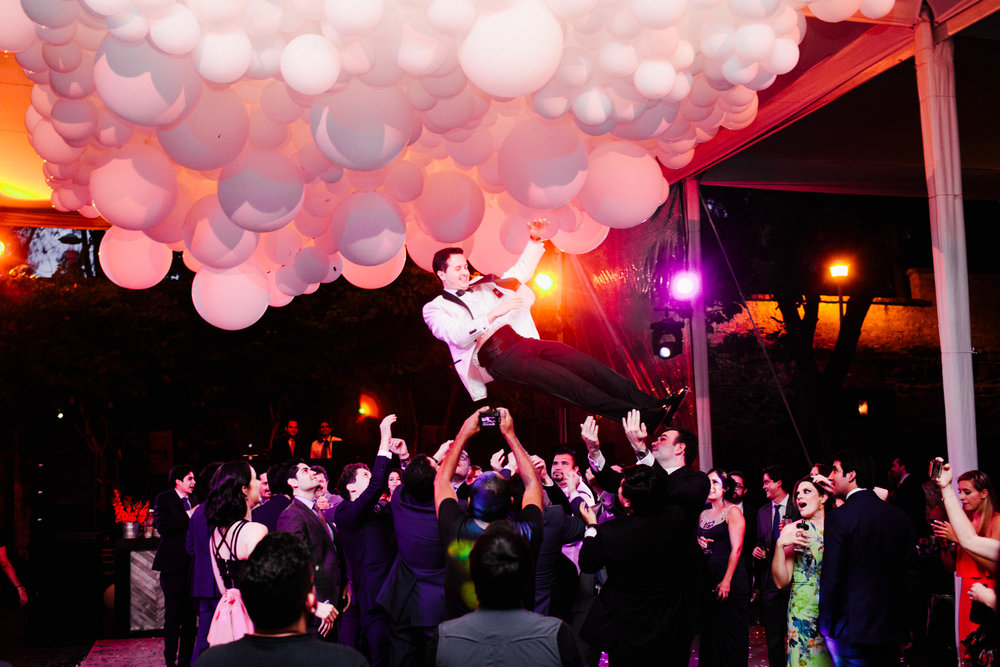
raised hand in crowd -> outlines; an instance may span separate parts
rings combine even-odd
[[[646,425],[641,420],[641,414],[639,410],[631,410],[628,414],[622,421],[623,428],[627,439],[634,451],[637,459],[642,458],[648,453],[648,448],[646,443],[648,436]]]
[[[941,473],[935,480],[941,490],[943,500],[953,532],[959,545],[971,554],[993,562],[993,571],[996,571],[998,561],[1000,561],[1000,541],[993,539],[979,536],[965,512],[952,486],[953,472],[950,464],[944,462],[939,456],[936,460],[942,463]]]
[[[529,458],[539,477],[539,478],[544,486],[551,486],[554,482],[548,473],[545,461],[540,457],[536,455],[531,455]]]
[[[599,428],[596,419],[592,416],[587,416],[581,427],[581,437],[587,449],[588,456],[593,457],[600,451],[600,446],[598,432]]]
[[[506,457],[505,449],[501,448],[491,456],[490,461],[491,470],[499,474],[503,470]]]

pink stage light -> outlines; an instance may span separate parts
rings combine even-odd
[[[684,301],[690,300],[700,289],[700,279],[697,274],[689,272],[683,272],[674,275],[670,281],[670,293],[673,299]]]

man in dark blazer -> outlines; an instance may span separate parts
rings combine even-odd
[[[191,515],[185,542],[185,550],[191,558],[191,597],[198,614],[198,625],[196,639],[191,661],[196,662],[199,654],[209,647],[207,636],[221,594],[214,577],[211,560],[214,556],[209,545],[212,529],[208,524],[205,512],[205,504],[197,504]],[[206,465],[200,472],[196,486],[208,490],[213,475],[223,462],[213,462]]]
[[[698,520],[707,500],[710,484],[706,473],[689,468],[698,453],[698,439],[694,433],[686,429],[673,426],[663,426],[651,444],[647,447],[648,433],[645,423],[640,421],[640,411],[632,410],[623,422],[626,436],[633,449],[638,464],[650,466],[665,479],[660,491],[664,494],[663,502],[679,507],[683,513],[687,530],[693,539],[696,533]],[[581,428],[581,436],[587,446],[589,462],[602,488],[612,491],[619,488],[623,476],[611,468],[600,450],[596,423],[593,417],[587,417]]]
[[[878,666],[898,663],[901,645],[909,639],[908,617],[917,593],[917,561],[912,527],[905,513],[881,499],[871,490],[874,482],[874,466],[869,454],[855,450],[845,450],[835,455],[830,481],[837,496],[845,500],[845,504],[826,515],[824,535],[824,555],[820,579],[819,623],[835,665]]]
[[[755,565],[754,587],[759,591],[760,595],[770,667],[784,667],[786,663],[785,637],[787,626],[787,614],[790,587],[778,588],[774,583],[771,572],[771,564],[774,544],[782,527],[788,522],[800,518],[796,505],[788,493],[792,484],[789,473],[783,465],[773,465],[765,468],[762,476],[764,493],[767,500],[757,512],[756,525],[756,545],[752,552]]]
[[[284,461],[290,458],[299,458],[308,459],[310,452],[310,444],[306,438],[299,435],[299,426],[297,420],[288,420],[283,433],[275,438],[270,446],[269,455],[272,462]]]
[[[913,526],[916,538],[930,537],[930,529],[926,516],[926,497],[923,490],[923,482],[926,478],[913,468],[908,456],[904,455],[894,459],[890,469],[890,475],[896,484],[896,488],[889,494],[889,502],[907,514]]]
[[[164,597],[164,657],[167,667],[189,667],[193,650],[195,635],[195,615],[191,600],[189,584],[190,557],[185,549],[185,545],[190,515],[198,500],[192,495],[196,484],[193,468],[188,465],[176,465],[169,471],[168,478],[170,488],[157,495],[154,502],[154,524],[161,538],[151,569],[160,571],[160,584]]]
[[[587,528],[579,556],[579,565],[583,572],[595,572],[605,566],[607,578],[582,627],[581,636],[590,644],[608,653],[611,667],[688,666],[696,619],[697,579],[689,574],[697,569],[697,543],[689,531],[683,510],[677,505],[663,505],[661,487],[666,479],[653,467],[637,465],[624,469],[620,495],[629,515]]]
[[[352,599],[359,612],[361,652],[369,657],[372,667],[388,667],[390,660],[388,638],[388,618],[383,609],[377,605],[376,598],[390,570],[396,555],[396,545],[389,511],[381,507],[375,510],[380,498],[386,490],[391,461],[394,453],[405,461],[409,456],[404,441],[391,437],[391,425],[396,419],[395,415],[389,415],[380,423],[381,439],[373,470],[369,471],[363,463],[347,464],[337,483],[337,491],[344,500],[335,508],[334,519],[351,575]]]
[[[331,603],[341,612],[340,596],[342,591],[343,577],[340,558],[337,551],[332,528],[317,512],[314,506],[315,493],[320,485],[315,474],[303,459],[293,459],[288,462],[286,480],[294,496],[292,501],[279,517],[276,530],[294,533],[307,545],[314,570],[314,582],[317,601]],[[309,625],[313,632],[324,629],[312,618]]]
[[[277,531],[278,519],[282,512],[292,503],[292,491],[287,482],[287,478],[295,475],[288,470],[295,467],[291,459],[286,459],[279,463],[275,463],[269,468],[267,473],[272,496],[268,501],[252,509],[252,521],[264,524],[268,529],[268,533]]]
[[[402,473],[402,483],[394,492],[390,504],[398,551],[395,561],[378,596],[378,603],[386,609],[390,618],[390,651],[392,664],[401,667],[416,667],[421,664],[430,640],[445,614],[445,557],[441,544],[434,500],[435,463],[428,456],[416,455]]]

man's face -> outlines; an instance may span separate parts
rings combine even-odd
[[[901,464],[899,458],[893,460],[890,470],[891,475],[894,480],[900,481],[906,473],[905,467]]]
[[[463,254],[454,254],[449,256],[448,260],[447,267],[444,271],[438,271],[437,275],[442,282],[444,288],[449,289],[464,290],[468,288],[470,280],[470,274],[467,261]]]
[[[186,495],[192,494],[195,487],[195,477],[193,472],[189,472],[182,480],[175,480],[175,489]]]
[[[356,500],[368,487],[370,483],[371,477],[370,471],[360,467],[356,472],[354,481],[346,485],[351,501]]]
[[[292,437],[296,436],[298,432],[298,425],[297,421],[289,421],[286,426],[286,431],[289,436]]]
[[[741,502],[746,491],[744,479],[738,475],[730,475],[730,476],[734,483],[734,496],[737,503]]]
[[[271,491],[270,490],[266,471],[259,476],[260,486],[260,496],[262,500],[270,499],[271,495]]]
[[[460,455],[454,475],[456,478],[460,477],[464,479],[467,477],[470,469],[470,457],[467,451],[463,450]]]
[[[331,431],[330,423],[325,422],[321,422],[319,426],[319,432],[321,436],[325,436],[330,435]]]
[[[677,430],[666,430],[650,444],[649,448],[655,460],[663,466],[668,467],[681,466],[685,464],[684,459],[684,453],[685,447],[683,443],[679,442],[680,434]]]
[[[772,480],[768,474],[764,474],[762,487],[765,495],[769,500],[781,500],[783,492],[780,482]]]
[[[840,461],[835,460],[832,467],[832,471],[829,477],[834,486],[835,496],[845,497],[850,490],[850,486],[854,476],[853,472],[845,474]]]
[[[568,454],[558,454],[553,457],[551,475],[552,479],[561,487],[566,487],[572,484],[575,479],[576,485],[579,485],[579,471],[578,467],[574,465],[574,461],[572,456]]]
[[[289,484],[292,486],[306,492],[315,491],[318,487],[319,483],[315,473],[311,470],[309,466],[304,463],[299,463],[296,469],[295,476],[289,479]]]
[[[326,494],[328,487],[328,480],[326,476],[322,473],[314,472],[318,484],[317,488],[317,492],[321,494]]]

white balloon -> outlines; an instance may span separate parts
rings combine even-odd
[[[234,268],[222,270],[204,267],[197,273],[192,283],[192,301],[199,315],[209,323],[218,328],[229,330],[239,330],[250,326],[260,319],[266,311],[270,298],[267,278],[262,270],[253,264],[247,263]]]
[[[280,66],[282,78],[294,90],[305,95],[317,95],[325,92],[333,86],[340,74],[340,60],[334,45],[322,35],[309,34],[298,36],[288,43],[282,52]]]
[[[233,29],[225,32],[210,32],[202,35],[192,55],[192,60],[196,69],[201,76],[210,82],[223,84],[235,82],[247,73],[251,63],[253,49],[250,39],[242,29]]]
[[[177,4],[170,8],[167,14],[153,22],[150,32],[150,39],[155,46],[164,52],[173,55],[183,55],[189,53],[197,46],[201,32],[200,26],[197,19],[191,11],[183,5]]]

